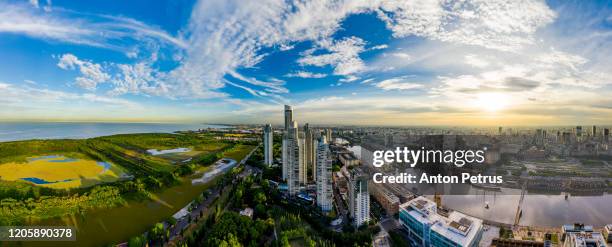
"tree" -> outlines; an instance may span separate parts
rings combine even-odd
[[[153,227],[150,232],[151,234],[151,240],[158,241],[163,240],[165,234],[164,233],[164,227],[163,223],[156,223]]]
[[[145,246],[146,242],[143,236],[140,235],[140,236],[133,237],[129,239],[128,243],[128,247],[141,247]]]
[[[258,192],[257,192],[254,198],[255,203],[260,204],[261,204],[265,203],[267,199],[264,193],[260,191]]]

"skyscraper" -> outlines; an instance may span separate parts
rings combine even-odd
[[[291,126],[292,126],[293,118],[293,110],[292,106],[286,105],[284,107],[284,117],[285,131],[286,133]]]
[[[592,137],[595,137],[597,134],[596,127],[594,124],[592,127],[592,132],[591,130],[592,134],[591,132]]]
[[[284,140],[284,148],[286,152],[284,156],[283,165],[283,172],[286,178],[288,187],[288,191],[290,195],[295,195],[299,192],[300,188],[300,148],[298,136],[298,127],[297,122],[293,121],[292,125],[290,127],[287,132],[286,138]]]
[[[582,126],[576,126],[575,131],[576,137],[581,137],[582,135]]]
[[[325,137],[321,137],[321,139],[318,144],[316,154],[316,183],[317,204],[321,209],[323,211],[331,211],[332,207],[333,194],[331,181],[332,177],[332,163],[331,154],[329,146],[326,142]]]
[[[305,152],[304,150],[305,158],[305,165],[307,170],[306,171],[310,170],[312,175],[311,176],[310,181],[315,181],[316,179],[316,172],[317,172],[315,160],[315,147],[312,129],[310,128],[308,123],[307,122],[304,126],[304,136]]]
[[[328,142],[329,143],[333,143],[332,134],[332,130],[328,128],[329,129],[325,129],[325,135]]]
[[[368,177],[358,168],[354,168],[351,172],[349,179],[349,186],[348,190],[349,198],[349,208],[350,214],[353,220],[353,225],[357,227],[361,225],[370,220],[370,198],[368,190]]]
[[[604,134],[604,141],[607,142],[609,141],[610,132],[608,128],[605,128],[604,131],[603,136]]]
[[[268,166],[272,165],[273,163],[273,132],[272,125],[270,124],[266,124],[264,128],[263,134],[264,150],[264,163]]]

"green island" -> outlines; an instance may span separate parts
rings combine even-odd
[[[200,177],[220,158],[228,158],[239,161],[246,157],[258,144],[253,137],[242,140],[218,138],[228,134],[219,132],[183,132],[174,134],[131,134],[107,136],[87,139],[37,140],[6,142],[0,143],[0,225],[73,225],[79,234],[76,242],[64,242],[76,246],[103,246],[120,243],[151,228],[156,223],[167,219],[216,183],[217,179],[201,184],[192,184],[191,180]],[[52,242],[27,242],[19,245],[32,246],[52,246]]]

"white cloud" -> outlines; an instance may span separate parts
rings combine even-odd
[[[23,105],[39,107],[42,106],[58,104],[78,104],[83,102],[94,103],[101,103],[106,106],[122,107],[128,109],[135,109],[140,107],[140,105],[134,102],[128,100],[112,97],[102,96],[89,93],[81,94],[71,93],[55,90],[38,88],[27,85],[19,85],[0,83],[0,93],[3,97],[0,105],[8,106]]]
[[[364,62],[360,59],[359,54],[365,50],[364,47],[365,43],[362,39],[355,37],[349,37],[339,41],[329,42],[324,42],[321,46],[330,51],[330,53],[319,55],[308,55],[299,59],[298,63],[302,65],[322,66],[329,65],[334,66],[334,74],[339,75],[350,75],[359,72],[365,68]]]
[[[126,48],[124,40],[136,40],[138,44],[150,42],[169,45],[175,49],[172,56],[179,66],[168,71],[160,71],[152,65],[138,61],[134,64],[121,66],[123,82],[119,82],[114,92],[142,93],[172,97],[195,97],[200,98],[226,96],[218,91],[226,85],[224,77],[240,69],[253,68],[268,55],[261,52],[263,48],[278,47],[281,52],[292,49],[296,42],[313,41],[315,48],[303,54],[298,63],[307,66],[332,66],[336,75],[354,75],[365,71],[365,65],[359,54],[367,50],[388,48],[385,44],[365,49],[366,42],[356,36],[337,40],[331,38],[340,27],[342,21],[350,15],[360,13],[377,13],[397,38],[415,35],[430,39],[502,49],[510,49],[531,42],[531,36],[536,29],[548,23],[554,18],[554,14],[544,3],[537,1],[486,2],[482,1],[370,1],[352,0],[330,1],[326,0],[290,2],[271,0],[253,2],[252,1],[199,1],[194,5],[189,22],[176,36],[131,18],[92,15],[95,21],[70,18],[56,10],[53,15],[15,5],[0,3],[0,32],[20,33],[33,37],[121,50],[130,58],[137,56],[132,46]],[[237,80],[233,83],[278,96],[289,91],[283,86],[252,78],[242,79],[232,75]],[[94,88],[97,81],[79,80],[84,88]]]
[[[379,50],[388,48],[388,45],[384,44],[380,45],[374,46],[370,48],[368,49],[370,50]]]
[[[391,90],[408,90],[419,89],[424,87],[424,85],[422,84],[411,82],[406,81],[406,77],[400,77],[396,78],[393,78],[384,80],[375,84],[375,86],[382,89],[386,91]]]
[[[75,84],[82,88],[90,91],[95,90],[98,84],[110,81],[111,76],[104,71],[103,67],[99,64],[94,63],[90,61],[81,60],[72,54],[63,54],[59,59],[58,66],[63,69],[68,70],[73,70],[78,69],[81,75],[75,78]]]
[[[352,82],[360,79],[361,78],[353,75],[349,75],[347,76],[338,80],[341,82],[346,82],[344,83],[351,82]]]
[[[169,95],[170,88],[164,81],[166,77],[166,74],[153,68],[147,63],[141,62],[133,65],[123,64],[116,65],[120,71],[113,80],[115,87],[110,93],[112,95],[119,95],[129,93],[138,94],[143,93],[147,95]]]
[[[284,75],[287,77],[292,77],[309,78],[323,78],[327,76],[326,74],[320,73],[314,73],[306,71],[298,71]]]
[[[70,17],[63,11],[55,11],[50,14],[51,6],[51,1],[48,0],[42,11],[36,8],[29,8],[20,4],[12,4],[5,2],[0,2],[0,33],[11,33],[22,34],[30,37],[76,44],[86,45],[117,50],[125,49],[124,45],[126,40],[133,40],[141,42],[152,40],[162,43],[170,44],[179,47],[183,47],[186,45],[182,39],[173,37],[160,29],[132,19],[100,15],[101,16],[87,15],[90,17],[95,17],[95,21]],[[72,16],[76,15],[73,11],[68,13]],[[39,1],[34,1],[37,5],[40,6]]]
[[[392,30],[395,37],[405,37],[414,35],[436,40],[479,46],[502,50],[516,50],[526,45],[533,43],[533,35],[537,29],[552,22],[556,15],[543,1],[532,1],[528,0],[512,1],[436,1],[424,0],[422,1],[384,1],[378,12],[379,17],[385,21],[388,27]]]
[[[406,60],[406,59],[410,59],[411,57],[408,53],[402,52],[398,52],[390,54],[395,57],[400,58]]]

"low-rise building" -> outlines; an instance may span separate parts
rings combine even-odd
[[[435,202],[421,196],[401,205],[400,206],[399,221],[402,226],[408,233],[414,246],[434,246],[438,247],[455,246],[475,247],[479,244],[483,231],[483,221],[479,219],[454,211],[444,210],[439,211]]]
[[[386,211],[388,215],[393,215],[399,212],[400,199],[390,191],[385,188],[382,184],[378,184],[370,182],[370,190],[372,194],[376,199],[382,206]]]
[[[591,226],[577,223],[572,225],[563,225],[561,230],[563,235],[561,240],[563,244],[562,247],[606,247],[606,241],[602,233],[593,231],[593,226]]]
[[[605,226],[603,231],[604,237],[607,241],[608,243],[612,243],[612,224],[609,224]]]
[[[245,216],[250,217],[248,218],[252,218],[253,214],[253,209],[248,207],[242,210],[240,210],[239,214]]]
[[[576,232],[574,233],[568,233],[563,243],[563,247],[607,247],[606,241],[601,233],[597,232]]]
[[[360,162],[358,158],[351,152],[346,152],[344,153],[339,153],[339,159],[342,164],[347,167],[351,166],[355,166],[360,164]]]

